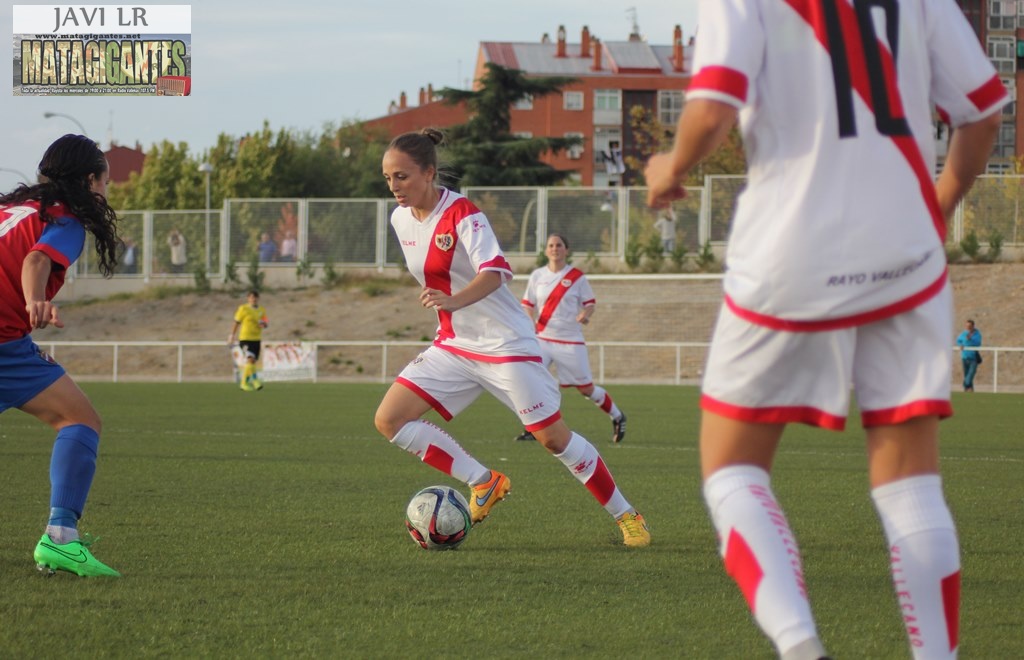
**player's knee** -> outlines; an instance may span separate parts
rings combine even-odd
[[[589,398],[591,394],[592,394],[594,390],[594,386],[592,385],[581,386],[577,386],[577,389],[581,395]]]
[[[398,418],[379,408],[375,413],[374,422],[377,431],[389,441],[393,439],[404,425],[405,421]]]

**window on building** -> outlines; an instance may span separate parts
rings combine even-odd
[[[566,151],[568,158],[575,160],[581,159],[584,153],[584,145],[582,141],[584,134],[580,132],[566,132],[563,137],[570,138],[578,138],[581,140],[580,144],[571,147]]]
[[[1013,74],[1016,69],[1016,42],[1014,37],[989,36],[987,46],[988,56],[997,70],[1001,74]]]
[[[529,131],[516,131],[512,133],[514,137],[522,139],[529,139],[533,137],[533,133]]]
[[[617,89],[597,89],[594,93],[594,106],[595,110],[607,110],[620,111],[622,107],[622,97],[621,90]]]
[[[658,116],[659,120],[662,124],[674,126],[678,121],[679,115],[681,114],[684,102],[684,93],[680,90],[660,90],[658,93]]]
[[[584,95],[582,91],[567,91],[563,93],[563,108],[566,110],[576,111],[584,109]]]
[[[1016,130],[1015,123],[1010,122],[1006,122],[1001,125],[995,151],[996,155],[1002,157],[1011,158],[1015,156]]]
[[[1011,101],[1002,107],[1002,114],[1008,116],[1015,116],[1016,114],[1015,110],[1016,88],[1015,79],[1012,77],[1002,77],[1000,80],[1006,89],[1010,100]],[[1020,4],[1024,5],[1024,1]]]
[[[1004,31],[1013,30],[1017,27],[1018,4],[1018,0],[989,0],[988,23],[989,30]]]
[[[513,107],[517,110],[533,110],[533,99],[532,95],[527,95],[514,103]]]

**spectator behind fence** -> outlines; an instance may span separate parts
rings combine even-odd
[[[177,228],[173,228],[168,237],[167,242],[170,251],[171,273],[181,273],[185,272],[187,262],[186,241]]]
[[[260,242],[258,245],[258,258],[260,262],[272,262],[277,252],[277,246],[271,238],[270,234],[267,231],[261,234]]]
[[[294,231],[290,229],[285,231],[285,236],[281,243],[279,256],[279,260],[283,262],[293,262],[296,260],[297,250],[297,243]]]
[[[969,350],[969,347],[980,347],[982,343],[982,335],[975,327],[975,322],[971,319],[967,319],[965,329],[957,338],[956,344],[961,347],[961,357],[963,369],[963,387],[965,392],[974,392],[974,380],[978,367],[982,362],[981,352],[974,350]]]
[[[137,274],[138,262],[137,246],[131,237],[123,237],[123,250],[120,261],[120,272],[124,274]]]
[[[658,218],[654,224],[654,229],[660,233],[664,253],[671,253],[675,251],[676,229],[676,216],[671,206],[661,211]]]

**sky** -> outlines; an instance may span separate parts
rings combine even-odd
[[[283,0],[205,0],[191,5],[192,45],[192,95],[188,97],[13,97],[11,66],[3,67],[0,86],[0,191],[9,191],[26,177],[34,179],[38,162],[48,145],[63,134],[82,130],[107,149],[111,136],[117,145],[150,147],[163,141],[185,142],[196,159],[213,147],[220,133],[237,137],[259,130],[266,120],[272,128],[320,133],[325,124],[379,117],[404,90],[411,105],[417,103],[420,86],[469,88],[480,41],[537,42],[546,31],[554,39],[559,25],[565,25],[569,43],[578,43],[583,25],[602,41],[626,41],[635,20],[641,34],[652,44],[669,45],[675,24],[683,27],[684,42],[695,33],[697,0],[448,0],[438,3],[415,0]],[[0,6],[0,34],[13,35],[13,5]],[[46,111],[70,116],[45,118]],[[139,4],[186,4],[181,2],[148,2]]]

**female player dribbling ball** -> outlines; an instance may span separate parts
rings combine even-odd
[[[80,539],[77,527],[95,474],[101,419],[89,400],[59,365],[37,347],[30,334],[35,328],[64,327],[52,299],[64,283],[65,273],[82,252],[88,234],[94,238],[101,272],[107,277],[114,272],[118,242],[115,213],[104,199],[109,178],[107,161],[95,142],[84,136],[66,134],[48,147],[39,165],[40,184],[21,186],[0,198],[0,412],[15,407],[42,420],[57,432],[50,463],[51,492],[49,521],[33,555],[40,570],[67,571],[82,576],[119,576],[118,572],[97,560],[88,548],[90,541]]]
[[[390,218],[410,272],[422,286],[419,303],[437,313],[439,325],[434,343],[404,368],[385,395],[375,414],[376,429],[389,441],[442,472],[470,486],[471,517],[474,525],[488,516],[493,506],[510,492],[508,476],[484,466],[461,447],[449,434],[421,417],[433,408],[447,421],[466,408],[485,390],[518,414],[522,423],[591,493],[619,525],[626,546],[649,546],[650,534],[644,520],[622,494],[593,444],[567,427],[559,412],[560,394],[556,382],[543,365],[540,349],[530,320],[506,284],[513,275],[486,217],[462,195],[436,185],[438,169],[436,147],[444,137],[433,129],[396,136],[385,153],[382,164],[384,176],[399,205]]]

